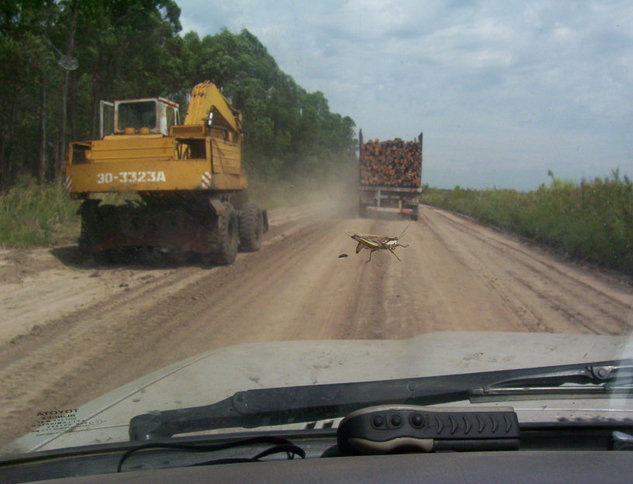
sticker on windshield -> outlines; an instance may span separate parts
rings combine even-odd
[[[102,424],[104,421],[100,419],[85,420],[79,418],[77,414],[78,409],[73,408],[71,409],[58,409],[38,412],[33,432],[37,435],[53,435],[71,428],[76,429],[84,429],[91,425]]]

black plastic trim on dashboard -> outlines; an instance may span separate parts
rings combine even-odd
[[[284,461],[139,471],[117,474],[107,474],[52,480],[47,483],[69,484],[122,483],[147,484],[179,482],[194,484],[211,482],[220,483],[245,482],[258,484],[284,482],[294,483],[317,482],[350,483],[445,483],[468,482],[474,484],[496,482],[529,483],[563,483],[584,484],[599,482],[604,484],[629,483],[633,474],[633,455],[627,451],[524,451],[520,452],[495,452],[408,454],[348,457]]]

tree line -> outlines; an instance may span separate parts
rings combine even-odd
[[[200,36],[193,31],[181,36],[180,9],[174,0],[0,0],[0,185],[0,189],[10,188],[21,175],[33,176],[41,183],[60,179],[68,142],[72,140],[93,139],[98,136],[100,100],[163,96],[179,102],[184,113],[188,93],[197,82],[213,81],[244,115],[244,157],[249,171],[272,179],[298,173],[317,176],[338,163],[351,159],[354,153],[354,121],[349,117],[330,112],[327,100],[321,92],[308,92],[282,71],[257,37],[247,30],[235,33],[224,30],[215,35]]]

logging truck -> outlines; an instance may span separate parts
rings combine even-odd
[[[243,170],[241,150],[242,132],[242,118],[214,84],[207,81],[193,87],[184,122],[180,123],[178,104],[161,97],[100,102],[100,138],[96,140],[71,142],[65,166],[65,185],[72,198],[84,200],[80,207],[81,221],[80,248],[92,254],[99,264],[135,260],[137,256],[148,253],[180,261],[196,254],[214,264],[225,265],[233,262],[238,250],[255,251],[259,249],[261,235],[268,228],[267,213],[246,199],[247,179]],[[102,203],[105,194],[132,194],[126,203],[112,204]]]
[[[416,220],[418,219],[418,200],[421,188],[422,152],[423,137],[422,132],[415,141],[406,142],[398,138],[393,140],[385,141],[371,140],[364,143],[362,130],[359,134],[359,213],[360,217],[366,217],[371,213],[395,213]]]

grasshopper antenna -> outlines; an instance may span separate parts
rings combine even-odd
[[[407,230],[409,226],[409,224],[407,224],[407,225],[397,238],[398,240],[403,237],[403,236]]]

